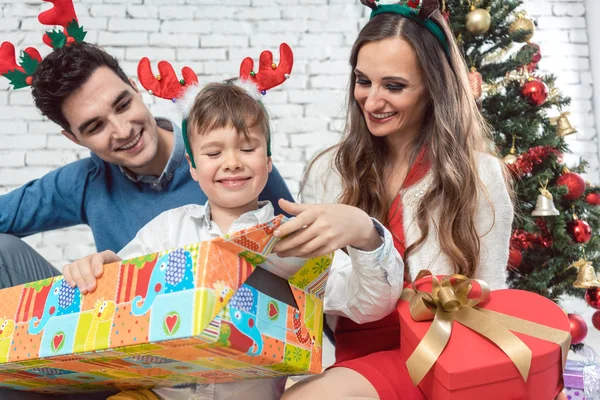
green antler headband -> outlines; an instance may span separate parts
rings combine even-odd
[[[415,21],[429,31],[438,41],[440,43],[446,54],[449,58],[449,45],[445,34],[442,28],[434,21],[430,17],[432,12],[427,15],[423,16],[423,4],[426,0],[404,0],[398,3],[392,4],[377,4],[378,0],[361,0],[361,3],[372,9],[370,17],[371,19],[378,15],[388,13],[397,14]],[[438,8],[435,6],[434,10]]]
[[[44,43],[55,49],[64,47],[75,42],[82,42],[87,34],[79,24],[73,4],[73,0],[43,0],[53,4],[52,8],[39,14],[38,19],[41,24],[52,26],[59,25],[63,27],[63,31],[54,31],[46,32],[43,38]],[[12,43],[4,41],[0,47],[0,74],[7,78],[14,89],[23,88],[32,84],[32,77],[42,59],[38,51],[34,48],[30,47],[24,50],[20,58],[20,63],[16,64],[15,49]]]

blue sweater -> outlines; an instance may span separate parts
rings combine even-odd
[[[203,204],[208,200],[197,183],[191,179],[188,164],[184,156],[184,148],[180,128],[171,123],[175,137],[174,148],[166,167],[160,177],[131,177],[118,166],[105,162],[92,153],[90,157],[66,165],[5,195],[0,196],[0,233],[7,233],[21,237],[45,231],[81,224],[88,224],[92,230],[98,252],[109,249],[117,252],[126,245],[145,224],[164,211],[188,204]],[[292,199],[291,193],[277,170],[273,168],[260,200],[270,200],[276,208],[276,213],[283,213],[276,205],[279,198]],[[171,128],[165,120],[157,120],[160,126]]]

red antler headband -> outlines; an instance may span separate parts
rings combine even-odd
[[[138,78],[141,85],[152,95],[171,100],[175,102],[179,99],[184,98],[185,107],[182,126],[182,132],[186,151],[194,168],[195,164],[187,136],[187,116],[197,94],[201,88],[197,85],[198,79],[194,72],[187,66],[182,69],[183,79],[178,80],[173,68],[166,60],[158,63],[159,75],[154,76],[148,58],[144,56],[138,64]],[[249,83],[265,96],[267,90],[279,85],[289,78],[293,65],[293,54],[291,48],[284,42],[280,46],[280,61],[279,66],[273,62],[273,54],[269,51],[263,51],[260,56],[259,72],[253,72],[254,62],[250,57],[245,58],[240,65],[240,80],[244,83]],[[259,98],[253,94],[249,87],[238,85],[244,89],[262,105]],[[267,144],[267,153],[270,157],[270,139]]]
[[[266,91],[283,83],[290,75],[293,65],[293,54],[291,48],[285,43],[280,44],[280,61],[279,65],[273,63],[273,54],[269,51],[263,51],[260,56],[258,73],[253,72],[254,63],[253,59],[248,57],[243,60],[240,67],[240,79],[244,81],[248,80],[254,83],[262,94],[265,95]]]
[[[171,64],[166,61],[160,61],[158,65],[159,75],[154,75],[148,58],[144,57],[140,61],[137,68],[138,78],[142,86],[147,90],[149,94],[162,98],[168,99],[174,102],[184,94],[186,89],[190,86],[198,83],[198,78],[194,71],[188,67],[183,67],[182,72],[183,79],[178,79],[176,74]]]
[[[52,8],[39,14],[38,19],[41,24],[51,26],[58,25],[63,26],[63,32],[57,31],[46,32],[43,38],[44,43],[55,49],[63,47],[74,42],[80,42],[84,40],[86,33],[83,28],[79,26],[72,0],[43,0],[53,4]],[[0,48],[0,74],[8,78],[14,89],[30,86],[32,82],[32,76],[42,59],[39,52],[34,48],[30,47],[26,49],[21,56],[19,65],[16,63],[15,50],[14,45],[9,42],[3,42]]]
[[[182,70],[183,79],[179,80],[171,64],[166,61],[160,61],[158,65],[159,75],[154,75],[148,58],[144,57],[139,61],[137,70],[139,82],[151,95],[175,101],[183,96],[187,88],[198,83],[198,78],[191,68],[185,66]],[[261,53],[258,73],[253,71],[254,63],[252,58],[248,57],[243,60],[240,66],[240,79],[254,84],[263,95],[270,89],[279,85],[289,78],[293,65],[293,54],[291,48],[284,42],[280,46],[280,65],[274,64],[272,53],[268,50]]]

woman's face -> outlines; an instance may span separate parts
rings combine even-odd
[[[408,136],[412,139],[419,134],[429,100],[422,73],[412,46],[406,40],[396,37],[364,44],[359,51],[355,71],[356,79],[354,96],[362,111],[369,131],[375,136],[391,138],[398,135]]]

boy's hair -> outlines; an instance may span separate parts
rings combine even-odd
[[[71,94],[84,85],[93,73],[100,67],[108,67],[126,84],[131,85],[127,76],[120,67],[116,59],[98,46],[84,42],[78,42],[53,50],[40,64],[33,75],[32,88],[32,93],[36,107],[46,116],[67,131],[71,133],[71,128],[62,111],[62,104]]]
[[[231,79],[220,83],[211,83],[205,86],[196,96],[187,120],[187,133],[190,143],[194,135],[202,135],[213,130],[232,126],[238,133],[248,137],[250,128],[258,127],[266,136],[268,146],[270,141],[269,117],[264,107],[245,90],[234,83],[235,79]]]

